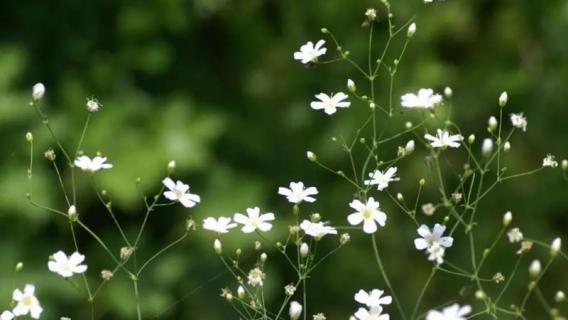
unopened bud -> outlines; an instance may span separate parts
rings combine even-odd
[[[488,121],[488,129],[490,132],[494,131],[497,127],[498,126],[498,122],[496,118],[493,116],[491,116]]]
[[[567,159],[563,159],[565,160],[562,160],[561,166],[563,170],[568,170],[568,161]]]
[[[176,164],[175,160],[171,160],[168,164],[167,168],[169,173],[173,173],[174,172],[176,168]]]
[[[313,162],[317,161],[317,157],[316,154],[311,151],[307,151],[306,155],[307,155],[308,160]]]
[[[221,255],[222,253],[222,245],[220,240],[219,239],[215,239],[214,244],[214,250],[217,255]]]
[[[503,224],[504,226],[508,226],[512,220],[513,218],[511,211],[507,211],[504,215],[503,218]]]
[[[560,239],[559,237],[554,239],[551,245],[551,249],[550,251],[552,257],[557,256],[561,249],[561,237]]]
[[[503,146],[503,150],[506,152],[509,152],[511,148],[511,145],[509,141],[506,141]]]
[[[474,143],[476,139],[476,138],[474,134],[470,134],[468,138],[468,142],[470,145]]]
[[[426,180],[423,178],[419,180],[419,184],[420,186],[424,186],[426,184]]]
[[[405,155],[410,155],[415,149],[415,144],[414,140],[409,140],[406,144],[404,149],[405,153]]]
[[[557,291],[555,295],[555,296],[554,300],[559,303],[560,302],[561,302],[565,301],[566,297],[564,292],[562,291]]]
[[[31,132],[27,132],[25,136],[27,142],[32,142],[33,140],[33,136]]]
[[[38,101],[42,99],[44,95],[46,90],[45,86],[41,83],[37,83],[33,86],[32,91],[32,97],[34,101]]]
[[[542,269],[541,262],[538,260],[534,260],[530,265],[529,269],[529,273],[531,277],[536,278],[540,273]]]
[[[355,93],[357,89],[356,85],[353,80],[349,79],[347,81],[347,87],[350,92]]]
[[[451,98],[453,95],[453,91],[451,87],[448,86],[444,88],[444,94],[446,97],[447,98]]]
[[[488,138],[487,138],[483,140],[481,152],[483,156],[490,156],[493,151],[493,143],[492,139]]]
[[[263,263],[266,262],[267,258],[267,254],[263,252],[260,256],[260,260],[262,264]]]
[[[68,218],[72,221],[77,221],[78,217],[77,210],[75,205],[71,205],[68,209]]]
[[[407,129],[411,129],[413,125],[413,123],[409,121],[408,120],[405,124],[405,128]]]
[[[407,37],[409,38],[413,37],[414,33],[415,35],[416,29],[416,24],[413,22],[408,28],[407,33]]]
[[[243,287],[241,286],[239,286],[237,290],[237,297],[238,295],[239,299],[243,299],[245,296],[245,291]]]
[[[481,290],[477,290],[475,293],[475,297],[480,300],[484,300],[487,296],[484,291]]]
[[[289,311],[290,320],[298,320],[300,317],[302,313],[303,309],[302,305],[296,301],[292,301],[290,304]]]
[[[309,247],[307,243],[303,242],[300,247],[300,254],[302,258],[306,258],[308,256],[309,252]]]
[[[18,272],[22,271],[24,266],[23,263],[24,262],[19,262],[16,264],[15,271]]]
[[[404,199],[403,195],[401,193],[397,193],[397,200],[402,202]]]
[[[508,95],[506,91],[503,91],[499,97],[499,103],[500,107],[505,107],[508,101]]]

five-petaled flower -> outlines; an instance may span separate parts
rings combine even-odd
[[[294,52],[294,59],[299,60],[304,64],[312,63],[313,62],[317,62],[318,58],[326,53],[327,49],[323,46],[326,42],[323,40],[319,40],[315,45],[310,41],[300,47],[300,51]]]
[[[269,222],[274,220],[275,218],[274,214],[270,212],[263,214],[261,214],[258,206],[253,208],[246,208],[247,216],[240,213],[235,213],[233,220],[238,223],[243,225],[241,230],[245,233],[252,233],[257,229],[264,232],[271,230],[272,226],[273,225]]]
[[[168,177],[163,180],[163,184],[170,190],[164,192],[164,195],[167,199],[180,202],[184,207],[190,208],[194,206],[200,202],[200,196],[189,192],[190,186],[180,181],[175,182]]]
[[[10,320],[14,319],[15,315],[10,311],[3,311],[0,315],[0,320]]]
[[[35,286],[29,284],[25,286],[23,292],[19,289],[15,289],[13,293],[12,298],[16,303],[16,305],[12,311],[16,317],[23,316],[28,314],[35,319],[39,319],[43,309],[35,295]]]
[[[383,314],[382,311],[383,311],[382,307],[376,307],[368,310],[364,308],[359,308],[355,314],[354,315],[355,318],[359,320],[389,320],[390,316],[387,314]]]
[[[203,228],[207,230],[213,231],[219,233],[228,233],[230,228],[231,229],[237,226],[237,224],[231,222],[231,218],[224,217],[220,217],[216,219],[212,217],[209,217],[203,220]]]
[[[263,281],[265,277],[265,275],[262,270],[258,268],[253,268],[255,269],[250,270],[248,276],[248,284],[254,287],[257,286],[263,286]]]
[[[68,256],[62,251],[59,251],[52,255],[52,259],[48,263],[48,269],[53,272],[56,273],[65,278],[71,277],[75,274],[79,274],[84,273],[87,269],[87,265],[82,264],[85,259],[85,256],[77,252],[75,252]]]
[[[433,310],[429,311],[426,317],[426,320],[466,320],[468,315],[471,311],[471,307],[468,305],[462,306],[460,307],[457,303],[452,305],[445,308],[441,311]]]
[[[428,260],[432,261],[436,261],[437,264],[442,264],[445,251],[445,249],[451,247],[453,243],[453,238],[449,236],[443,236],[446,226],[436,223],[432,231],[427,225],[422,225],[416,230],[421,237],[422,238],[416,238],[414,242],[416,249],[421,250],[425,250],[429,255]]]
[[[321,110],[323,109],[326,114],[330,115],[334,114],[337,110],[337,108],[347,108],[352,104],[348,101],[343,101],[348,98],[348,95],[342,92],[339,92],[330,96],[324,93],[321,93],[314,96],[320,101],[312,101],[310,105],[312,109],[317,110]]]
[[[322,222],[312,222],[308,220],[303,220],[301,224],[300,223],[300,227],[305,233],[305,234],[309,235],[313,237],[317,240],[319,240],[324,236],[330,234],[337,234],[337,230],[333,227],[329,226]]]
[[[389,183],[395,181],[399,181],[401,178],[396,177],[397,167],[391,167],[384,171],[376,170],[370,173],[369,174],[370,180],[365,180],[364,183],[366,185],[377,185],[377,190],[381,191],[388,187]]]
[[[354,295],[354,300],[370,308],[378,307],[382,305],[388,305],[392,303],[392,296],[383,296],[384,290],[374,289],[368,292],[362,289]]]
[[[74,161],[74,165],[80,168],[81,170],[86,171],[93,173],[103,169],[110,169],[113,167],[112,164],[104,163],[107,161],[107,157],[96,156],[92,159],[84,155],[79,157]]]
[[[352,225],[357,225],[363,223],[363,232],[370,234],[377,232],[377,222],[380,226],[384,227],[386,223],[387,217],[385,213],[380,210],[379,202],[375,201],[373,197],[370,197],[365,203],[361,202],[362,201],[355,199],[348,205],[352,208],[357,211],[347,216],[348,222]]]
[[[457,148],[460,146],[460,142],[463,140],[463,136],[459,135],[460,134],[455,135],[451,135],[448,131],[437,129],[436,137],[430,134],[425,134],[425,138],[431,141],[431,146],[434,148],[438,148],[445,149],[448,147]]]
[[[428,88],[424,88],[419,90],[417,94],[411,93],[404,94],[401,98],[401,106],[407,108],[414,108],[429,109],[433,108],[441,103],[443,98],[441,94],[435,94],[433,90]]]
[[[286,196],[289,202],[297,204],[301,203],[303,201],[310,202],[314,202],[317,200],[312,196],[318,194],[318,190],[314,187],[310,187],[306,188],[305,187],[303,182],[291,182],[289,186],[290,188],[279,187],[278,194]]]

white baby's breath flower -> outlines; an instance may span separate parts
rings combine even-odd
[[[303,309],[302,305],[298,302],[296,301],[292,301],[291,303],[290,301],[289,312],[290,320],[298,320],[300,317],[302,313]]]
[[[300,223],[300,227],[305,233],[305,234],[309,235],[313,237],[317,240],[319,240],[326,235],[331,234],[337,234],[337,230],[333,227],[329,226],[322,222],[312,222],[308,220],[303,220],[301,224]]]
[[[514,243],[519,242],[523,240],[523,234],[520,230],[519,228],[512,228],[507,234],[508,238],[510,243]]]
[[[431,146],[434,148],[446,149],[447,147],[456,148],[460,147],[460,143],[463,139],[463,136],[459,135],[460,134],[455,135],[451,135],[448,131],[437,129],[437,134],[434,136],[430,134],[425,134],[425,138],[431,141]]]
[[[45,86],[41,83],[37,83],[33,86],[32,91],[32,97],[34,101],[38,101],[42,99],[44,95],[46,90]]]
[[[469,305],[461,306],[461,308],[458,304],[454,304],[445,308],[441,311],[433,310],[429,311],[426,317],[426,320],[467,320],[467,315],[471,312],[471,308]]]
[[[436,261],[437,265],[443,263],[443,257],[445,252],[445,248],[451,247],[453,243],[453,238],[449,236],[443,236],[446,226],[440,224],[436,224],[432,230],[426,225],[422,225],[416,230],[421,237],[422,238],[416,238],[414,242],[416,249],[421,250],[425,250],[429,255],[428,260],[432,261]]]
[[[254,287],[259,286],[263,286],[263,281],[265,277],[265,275],[262,271],[262,270],[258,268],[253,268],[255,269],[250,270],[248,276],[248,284]]]
[[[194,206],[200,202],[200,196],[189,192],[190,186],[180,181],[174,182],[171,178],[167,177],[161,182],[169,189],[163,193],[166,198],[170,200],[180,202],[184,207],[189,208]]]
[[[0,320],[10,320],[14,319],[15,315],[10,311],[3,311],[0,315]]]
[[[330,115],[334,114],[337,110],[337,108],[347,108],[352,104],[348,101],[343,101],[348,98],[348,95],[342,92],[339,92],[330,96],[324,93],[321,93],[314,96],[320,101],[312,101],[310,105],[312,109],[317,110],[323,110],[326,114]]]
[[[319,40],[315,45],[310,41],[300,47],[300,51],[294,52],[294,59],[302,62],[300,63],[307,64],[313,62],[317,62],[318,58],[326,53],[327,49],[323,46],[326,42],[323,40]]]
[[[543,160],[542,167],[548,167],[555,168],[558,166],[558,162],[555,160],[555,156],[550,154],[548,154]]]
[[[272,226],[273,225],[269,222],[274,220],[275,218],[274,214],[270,212],[263,214],[260,213],[260,207],[256,207],[252,208],[246,208],[247,216],[240,213],[235,213],[233,220],[238,223],[243,225],[241,230],[245,233],[251,233],[258,229],[259,230],[265,232],[271,230]]]
[[[380,226],[384,227],[386,223],[387,216],[384,212],[380,211],[379,201],[375,201],[373,197],[370,197],[365,203],[361,202],[362,201],[355,199],[348,205],[352,208],[357,211],[347,217],[348,222],[352,225],[358,225],[363,223],[363,232],[370,234],[377,232],[377,222]]]
[[[312,196],[318,194],[318,190],[314,187],[305,188],[303,182],[290,182],[289,188],[279,187],[278,194],[286,196],[289,202],[293,203],[298,204],[304,201],[309,202],[314,202],[317,200]]]
[[[216,219],[212,217],[209,217],[203,220],[203,228],[207,230],[213,231],[219,233],[228,233],[230,228],[231,229],[237,226],[237,224],[231,222],[231,218],[224,217],[220,217]]]
[[[365,180],[364,183],[366,185],[377,185],[377,190],[381,191],[388,187],[390,182],[397,181],[401,179],[396,177],[397,167],[391,167],[384,171],[376,170],[370,173],[369,174],[370,180]]]
[[[374,289],[368,292],[361,289],[355,294],[354,299],[355,301],[364,305],[370,308],[379,307],[382,305],[388,305],[392,303],[392,296],[383,296],[384,290]]]
[[[519,113],[517,114],[510,114],[510,119],[513,126],[517,128],[521,129],[524,131],[526,131],[527,125],[528,124],[526,119],[523,114],[524,113]]]
[[[93,173],[103,169],[110,169],[114,166],[111,164],[105,163],[108,159],[105,157],[96,156],[92,159],[84,155],[79,157],[74,161],[74,165],[80,168],[81,170]]]
[[[359,320],[389,320],[390,316],[387,314],[382,314],[383,309],[381,307],[377,307],[375,308],[367,309],[363,308],[359,308],[355,314],[354,315],[355,318]]]
[[[16,305],[12,311],[16,317],[23,316],[28,314],[35,319],[39,319],[43,310],[35,294],[35,286],[29,284],[25,286],[23,292],[19,289],[14,290],[12,295],[12,299],[16,302]]]
[[[52,255],[52,260],[48,262],[48,267],[50,271],[56,273],[65,278],[71,277],[75,274],[79,274],[84,273],[87,269],[87,265],[82,264],[85,259],[85,256],[77,252],[75,252],[68,256],[62,251],[59,251]]]
[[[376,20],[377,16],[377,12],[376,9],[372,8],[368,8],[365,13],[365,16],[371,21]]]
[[[442,95],[433,93],[435,92],[431,89],[427,88],[428,89],[420,89],[417,94],[411,93],[404,94],[401,98],[401,106],[405,108],[414,108],[429,109],[433,108],[441,103],[443,99]]]
[[[435,213],[436,209],[436,207],[431,203],[426,203],[421,206],[422,212],[427,216],[431,216]]]
[[[91,98],[87,100],[86,107],[89,112],[94,112],[92,113],[99,111],[99,110],[102,106],[103,105],[99,103],[97,99]]]

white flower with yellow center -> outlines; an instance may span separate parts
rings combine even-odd
[[[349,205],[352,208],[357,211],[347,217],[348,222],[352,225],[358,225],[363,223],[363,232],[370,234],[377,232],[377,222],[380,226],[384,227],[386,223],[387,217],[385,213],[379,210],[380,206],[378,201],[375,201],[373,197],[371,197],[364,203],[357,199],[352,201]]]
[[[421,250],[425,250],[428,255],[428,260],[432,261],[436,261],[437,265],[443,263],[443,259],[445,251],[445,249],[451,247],[453,243],[453,238],[449,236],[443,236],[446,226],[440,224],[436,224],[432,230],[426,225],[422,225],[416,230],[421,237],[422,238],[416,238],[414,242],[416,249]]]
[[[258,268],[253,268],[255,269],[250,270],[248,276],[248,284],[254,287],[259,286],[263,286],[263,281],[265,277],[265,275],[262,271],[262,270]]]
[[[168,177],[163,180],[163,184],[170,190],[164,192],[164,195],[167,199],[180,202],[184,207],[190,208],[194,206],[200,202],[200,196],[196,195],[189,192],[190,186],[180,181],[175,182]]]
[[[269,212],[261,215],[259,206],[252,208],[246,208],[247,216],[240,213],[235,213],[233,220],[238,223],[243,225],[241,230],[245,233],[251,233],[258,229],[259,230],[265,232],[271,230],[272,224],[268,221],[273,221],[275,218],[274,214]]]
[[[318,58],[326,53],[327,49],[323,46],[326,42],[323,40],[319,40],[315,45],[310,41],[300,47],[300,51],[294,52],[294,59],[302,62],[300,63],[307,64],[313,62],[317,62]]]
[[[110,169],[113,167],[112,164],[105,163],[108,159],[105,157],[96,156],[92,159],[85,155],[79,157],[74,161],[74,165],[80,168],[81,170],[86,171],[93,173],[103,169]]]
[[[43,309],[35,295],[35,286],[29,284],[25,286],[23,292],[19,289],[14,290],[12,297],[13,301],[15,301],[16,305],[12,311],[16,317],[23,316],[28,314],[35,319],[39,319]]]
[[[87,269],[86,265],[82,264],[85,259],[85,256],[77,252],[72,253],[69,257],[62,251],[59,251],[52,255],[52,260],[48,262],[48,266],[49,270],[60,275],[65,278],[71,277],[75,274],[79,274],[84,273]]]
[[[437,132],[436,136],[429,134],[425,134],[425,138],[430,141],[432,148],[439,148],[443,150],[449,147],[453,148],[457,148],[460,146],[460,142],[463,140],[463,136],[459,135],[450,135],[450,133],[444,130],[438,129],[437,128]]]
[[[314,187],[310,187],[306,188],[305,187],[303,182],[291,182],[289,186],[290,188],[279,187],[278,194],[286,196],[289,202],[293,203],[298,204],[304,201],[309,202],[314,202],[317,200],[313,196],[318,194],[318,190]]]
[[[321,93],[314,96],[320,101],[312,101],[310,105],[312,109],[317,110],[323,110],[326,114],[330,115],[334,114],[337,110],[337,108],[347,108],[352,104],[348,101],[343,101],[348,99],[348,95],[342,92],[339,92],[330,96],[324,93]]]

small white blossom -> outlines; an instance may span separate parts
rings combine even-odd
[[[355,318],[359,320],[389,320],[390,318],[388,314],[382,314],[383,309],[380,307],[375,307],[377,308],[372,308],[368,310],[364,308],[359,308],[355,314],[354,315]]]
[[[433,310],[429,311],[426,317],[426,320],[467,320],[467,315],[471,312],[471,308],[469,305],[461,306],[461,308],[458,304],[454,304],[445,308],[441,311]]]
[[[179,202],[185,207],[190,208],[194,206],[200,202],[200,196],[196,195],[189,192],[190,186],[178,180],[175,184],[174,181],[168,177],[161,181],[168,190],[164,192],[164,197],[170,200]]]
[[[290,320],[298,320],[300,317],[302,313],[303,309],[302,305],[296,301],[292,301],[290,304],[289,308],[289,312]]]
[[[102,107],[102,104],[101,104],[95,99],[92,98],[87,100],[86,107],[89,112],[94,112],[92,113],[99,111],[100,107]]]
[[[0,320],[10,320],[14,319],[15,315],[11,312],[9,311],[5,311],[0,314]]]
[[[203,220],[203,228],[207,230],[213,231],[219,233],[228,233],[229,229],[231,229],[237,226],[237,224],[231,222],[231,218],[224,217],[220,217],[216,219],[212,217],[209,217]]]
[[[294,60],[300,60],[302,64],[307,64],[311,62],[316,62],[320,56],[324,55],[328,50],[323,46],[326,42],[323,40],[319,40],[315,45],[310,41],[300,47],[300,51],[294,53]]]
[[[337,230],[333,227],[329,226],[322,222],[312,222],[308,220],[303,220],[301,224],[300,223],[300,227],[305,233],[305,234],[309,235],[313,237],[317,240],[321,239],[324,236],[330,234],[337,234]]]
[[[33,86],[32,91],[32,97],[34,101],[38,101],[42,99],[44,95],[46,90],[45,86],[41,83],[37,83]]]
[[[510,119],[513,126],[517,128],[521,129],[524,131],[526,131],[527,125],[527,121],[522,112],[518,114],[510,114]]]
[[[82,264],[85,259],[85,256],[77,252],[72,253],[69,257],[62,251],[59,251],[52,255],[53,258],[54,259],[48,262],[48,267],[50,271],[56,273],[65,278],[71,277],[75,274],[79,274],[84,273],[87,269],[86,265]]]
[[[16,317],[23,316],[29,314],[33,319],[39,319],[43,309],[35,295],[35,286],[29,284],[25,286],[23,292],[19,289],[14,290],[12,298],[16,303],[16,305],[12,311]]]
[[[347,108],[352,104],[348,101],[343,101],[348,98],[348,95],[342,92],[339,92],[330,96],[324,93],[321,93],[314,96],[320,101],[312,101],[310,105],[312,109],[317,110],[321,110],[323,109],[326,114],[330,115],[334,114],[337,110],[337,108]]]
[[[376,9],[372,8],[370,8],[366,10],[365,15],[368,19],[372,21],[376,19],[377,17],[377,13]]]
[[[448,147],[457,148],[460,146],[460,142],[463,140],[463,136],[459,135],[460,134],[454,135],[450,135],[446,130],[437,129],[436,137],[430,134],[425,134],[425,138],[431,141],[431,146],[434,148],[438,148],[445,149]]]
[[[279,187],[278,194],[286,196],[289,202],[293,203],[298,204],[304,201],[309,202],[314,202],[317,200],[312,196],[318,194],[318,190],[314,187],[305,188],[303,182],[290,182],[289,188]]]
[[[352,225],[358,225],[363,223],[363,232],[370,234],[377,232],[377,222],[380,226],[384,227],[386,223],[387,217],[385,213],[380,210],[379,202],[375,201],[373,197],[371,197],[364,203],[357,199],[352,201],[349,205],[352,208],[357,211],[347,217],[348,222]]]
[[[416,108],[429,109],[433,108],[438,105],[442,102],[443,98],[440,94],[434,94],[434,90],[427,88],[429,89],[420,89],[417,94],[411,93],[404,94],[401,98],[401,106],[407,108]]]
[[[74,165],[80,168],[81,170],[86,171],[93,173],[103,169],[110,169],[113,167],[112,164],[105,163],[108,159],[105,157],[96,156],[92,159],[85,155],[79,157],[74,161]]]
[[[262,271],[262,270],[258,268],[253,268],[255,269],[250,270],[248,276],[248,284],[254,287],[259,286],[263,286],[263,281],[265,277],[265,275]]]
[[[520,230],[519,228],[512,228],[507,234],[508,238],[510,243],[514,243],[519,242],[523,240],[523,234]]]
[[[354,299],[355,301],[364,305],[370,308],[379,307],[382,305],[388,305],[392,303],[392,296],[383,296],[384,290],[374,289],[368,292],[364,290],[360,290],[355,294]]]
[[[366,185],[377,185],[377,190],[381,191],[388,187],[390,182],[397,181],[401,178],[396,177],[397,167],[391,167],[384,171],[376,170],[370,173],[369,174],[370,180],[365,180],[364,183]]]
[[[271,230],[272,226],[273,225],[269,222],[274,220],[275,218],[274,214],[269,212],[261,215],[259,206],[252,208],[246,208],[247,216],[240,213],[235,213],[233,220],[238,223],[243,225],[241,230],[245,233],[251,233],[258,229],[264,232]]]
[[[436,261],[437,265],[443,263],[443,257],[445,252],[445,248],[451,247],[453,243],[453,238],[449,236],[443,236],[446,226],[440,224],[436,224],[432,230],[426,225],[422,225],[416,230],[421,237],[422,238],[416,238],[414,242],[416,249],[421,250],[425,250],[429,255],[428,260],[432,261]]]
[[[426,203],[421,206],[422,212],[427,216],[431,216],[435,213],[436,209],[436,207],[431,203]]]
[[[548,154],[543,160],[542,167],[548,167],[555,168],[558,166],[558,162],[555,160],[555,156]]]

